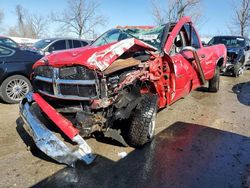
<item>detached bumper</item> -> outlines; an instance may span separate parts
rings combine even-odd
[[[81,136],[78,134],[71,139],[78,144],[78,148],[74,149],[69,148],[66,144],[57,137],[41,122],[32,109],[32,105],[35,101],[39,107],[39,102],[34,100],[33,93],[29,93],[20,103],[20,115],[24,121],[26,128],[33,139],[37,147],[47,155],[60,163],[64,163],[69,165],[73,165],[75,161],[79,160],[83,160],[87,164],[92,163],[95,158],[91,151],[91,149]],[[48,103],[44,103],[44,100],[42,105],[52,108]],[[62,120],[63,122],[63,117]]]

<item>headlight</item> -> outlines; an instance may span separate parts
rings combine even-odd
[[[40,76],[50,78],[54,77],[53,76],[53,68],[50,66],[39,66],[35,68],[34,71],[34,75],[36,76]]]

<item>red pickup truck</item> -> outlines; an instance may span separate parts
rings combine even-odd
[[[192,91],[208,82],[209,91],[216,93],[219,89],[220,69],[224,68],[226,61],[226,49],[224,45],[219,45],[203,47],[196,31],[189,17],[183,17],[178,23],[170,23],[155,27],[148,26],[120,27],[109,30],[94,41],[91,45],[81,48],[52,53],[35,63],[32,78],[34,91],[26,96],[20,104],[20,114],[24,121],[38,148],[51,157],[59,162],[71,165],[78,159],[82,160],[89,164],[95,159],[90,147],[83,138],[92,136],[99,132],[134,147],[140,147],[152,140],[154,135],[156,114],[158,109],[166,107]],[[69,141],[64,141],[66,136]],[[74,144],[69,146],[69,142]]]

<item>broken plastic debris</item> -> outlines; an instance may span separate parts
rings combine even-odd
[[[118,156],[122,158],[124,158],[128,155],[127,154],[126,152],[122,152],[118,153]]]

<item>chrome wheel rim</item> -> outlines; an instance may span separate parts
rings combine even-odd
[[[244,67],[241,67],[238,72],[239,75],[243,74],[244,69],[242,68]]]
[[[29,86],[27,82],[25,80],[21,79],[14,79],[9,81],[6,87],[6,94],[8,97],[9,98],[14,101],[18,101],[22,99],[29,91]]]

